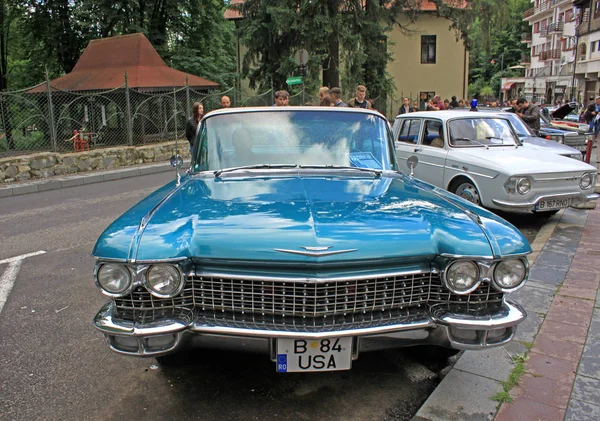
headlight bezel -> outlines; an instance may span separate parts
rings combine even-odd
[[[531,179],[528,177],[518,177],[515,183],[515,189],[518,194],[522,195],[526,195],[531,192],[532,184]],[[522,183],[525,183],[526,187],[527,188],[522,188]]]
[[[144,272],[143,281],[142,281],[144,286],[149,293],[158,298],[171,298],[175,297],[180,294],[183,289],[184,285],[184,278],[183,274],[181,270],[177,265],[165,263],[156,263],[148,266]],[[162,293],[158,291],[153,288],[150,282],[151,273],[154,268],[159,269],[164,268],[171,269],[175,272],[178,283],[177,287],[172,291],[168,293]]]
[[[135,274],[129,266],[125,264],[113,262],[100,262],[95,266],[94,273],[94,279],[96,286],[100,288],[105,295],[112,297],[122,297],[130,294],[134,286],[135,282]],[[112,266],[124,269],[124,273],[128,274],[128,280],[127,287],[117,292],[107,290],[100,280],[101,271],[108,266]]]
[[[471,293],[477,289],[480,285],[482,280],[481,273],[481,268],[477,262],[469,259],[458,259],[449,263],[446,267],[443,273],[444,283],[447,289],[454,293],[458,295],[466,295]],[[462,290],[457,289],[456,286],[451,283],[449,274],[450,270],[454,265],[465,264],[463,263],[471,264],[474,268],[476,272],[475,281],[468,289]]]
[[[525,285],[528,279],[529,271],[529,265],[527,259],[516,257],[509,257],[496,262],[490,269],[490,279],[494,287],[498,290],[506,293],[515,291],[519,289]],[[522,265],[523,269],[523,276],[519,282],[515,286],[511,287],[506,287],[501,285],[497,280],[496,271],[500,268],[502,264],[505,264],[511,261],[517,261]]]
[[[587,190],[591,188],[594,184],[594,174],[590,172],[585,172],[580,179],[579,183],[579,187],[583,190]],[[583,182],[586,177],[589,179],[589,184],[585,187],[584,188]]]

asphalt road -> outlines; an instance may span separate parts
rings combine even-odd
[[[119,420],[126,419],[171,420],[401,420],[410,419],[438,383],[443,364],[428,362],[406,349],[362,354],[350,371],[312,374],[277,374],[273,363],[264,355],[203,351],[192,356],[186,364],[171,370],[156,366],[153,359],[140,359],[121,356],[108,350],[100,334],[91,326],[91,319],[106,299],[94,285],[92,278],[93,260],[90,253],[97,237],[110,222],[142,198],[172,178],[171,172],[78,187],[0,199],[0,278],[16,277],[12,291],[0,291],[7,300],[0,300],[0,420]],[[521,215],[503,215],[520,228],[531,242],[545,221]],[[42,251],[46,252],[15,261],[12,257]]]

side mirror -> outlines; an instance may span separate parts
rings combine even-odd
[[[170,165],[173,167],[178,169],[182,167],[183,165],[183,158],[179,155],[173,155],[170,159]]]
[[[418,157],[413,155],[414,156],[410,156],[407,160],[407,166],[409,167],[410,171],[410,175],[411,177],[414,176],[414,169],[418,164]]]

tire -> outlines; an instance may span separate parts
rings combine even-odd
[[[452,192],[457,195],[477,205],[481,205],[480,195],[476,187],[470,182],[465,181],[458,184],[457,186]]]
[[[158,365],[164,368],[175,368],[184,365],[189,362],[189,357],[187,352],[178,351],[173,353],[165,355],[154,357]]]

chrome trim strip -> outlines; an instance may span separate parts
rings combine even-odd
[[[497,174],[493,176],[488,175],[470,171],[466,171],[461,168],[456,167],[452,166],[445,166],[445,169],[449,169],[455,171],[453,172],[459,173],[473,175],[489,179],[494,179],[499,175]]]
[[[175,263],[183,261],[188,259],[188,257],[179,257],[177,258],[156,259],[144,260],[139,260],[135,261],[135,263],[140,264],[144,264],[165,263]]]
[[[238,280],[243,280],[252,279],[253,281],[286,282],[317,283],[353,281],[357,281],[383,277],[407,276],[420,274],[423,275],[427,275],[431,273],[431,271],[421,270],[413,270],[415,271],[395,272],[387,272],[375,274],[367,274],[356,276],[330,277],[321,277],[317,278],[311,277],[300,277],[296,278],[263,276],[228,274],[230,273],[216,272],[196,272],[194,276],[202,276],[218,278],[224,278]]]
[[[500,200],[496,199],[492,199],[493,203],[499,206],[509,207],[516,208],[525,208],[535,206],[538,202],[542,200],[546,200],[558,198],[572,198],[576,202],[571,204],[583,203],[587,201],[594,200],[598,199],[599,195],[594,193],[595,194],[586,195],[582,193],[563,193],[561,194],[547,195],[538,197],[533,201],[519,203]]]
[[[352,249],[333,251],[311,251],[305,250],[307,251],[301,251],[285,249],[279,249],[275,248],[274,251],[293,254],[314,257],[322,257],[339,254],[353,252],[359,249]]]
[[[194,322],[188,325],[181,321],[168,319],[163,322],[157,321],[147,326],[127,322],[121,325],[112,318],[112,313],[114,306],[112,302],[105,304],[95,317],[93,323],[96,328],[107,335],[120,335],[134,337],[140,337],[179,333],[185,330],[195,333],[219,334],[231,336],[265,338],[299,338],[314,339],[340,337],[375,335],[390,332],[431,328],[439,325],[472,330],[480,330],[484,331],[515,326],[525,319],[527,313],[517,304],[505,301],[500,309],[491,314],[482,315],[463,313],[444,312],[435,316],[425,316],[419,319],[399,324],[365,328],[317,332],[263,330],[222,326],[209,326]]]
[[[104,262],[109,263],[109,262],[118,263],[128,263],[128,260],[126,259],[112,258],[97,256],[92,256],[96,261],[98,263]]]
[[[483,260],[499,260],[507,258],[518,257],[524,257],[532,253],[528,252],[526,253],[520,253],[505,255],[503,255],[499,258],[495,258],[492,256],[488,256],[466,255],[457,255],[448,253],[444,253],[440,254],[441,257],[450,258],[462,259]]]

